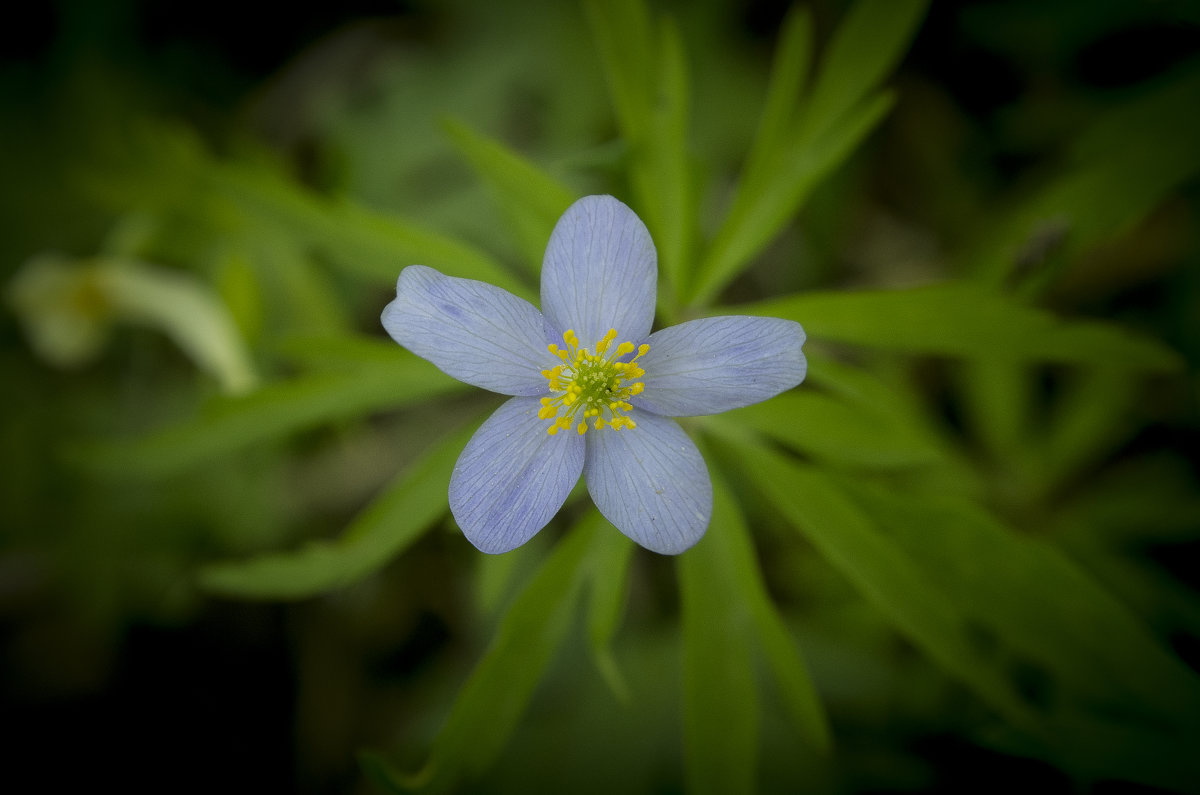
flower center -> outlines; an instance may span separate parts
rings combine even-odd
[[[623,342],[612,349],[618,331],[611,329],[595,345],[595,354],[587,348],[580,348],[575,331],[569,330],[564,333],[565,349],[553,344],[548,345],[548,351],[564,363],[540,372],[548,381],[552,396],[541,399],[540,418],[553,420],[547,431],[551,436],[574,425],[581,436],[587,431],[590,419],[594,428],[636,428],[636,423],[624,413],[633,410],[629,398],[642,392],[644,385],[638,380],[645,372],[634,362],[650,349],[646,343],[637,348],[637,354],[627,361],[619,360],[636,350],[632,342]]]

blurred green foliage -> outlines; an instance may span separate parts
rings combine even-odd
[[[76,698],[119,723],[124,690],[105,700],[140,626],[166,627],[179,638],[214,620],[236,654],[239,616],[282,616],[280,679],[293,689],[276,723],[290,755],[205,760],[226,778],[242,763],[297,791],[973,791],[1020,786],[1197,789],[1200,776],[1199,460],[1200,350],[1200,15],[1191,4],[820,2],[779,11],[768,4],[464,3],[410,5],[345,23],[240,83],[230,55],[129,48],[142,4],[57,3],[44,52],[13,55],[0,72],[0,161],[6,173],[0,258],[8,311],[2,316],[0,620],[4,620],[4,698],[34,739],[61,735],[46,705]],[[808,330],[809,381],[771,402],[687,423],[713,474],[717,507],[706,539],[674,561],[636,549],[580,499],[525,548],[491,559],[470,549],[447,516],[446,487],[457,452],[497,399],[470,391],[384,338],[377,319],[401,268],[416,262],[535,297],[540,256],[555,220],[576,196],[614,192],[646,219],[660,253],[659,322],[740,311],[792,318]],[[171,713],[195,735],[238,735],[233,711],[215,718]],[[212,661],[197,655],[161,699],[172,705]],[[174,748],[137,780],[157,782],[194,758]]]

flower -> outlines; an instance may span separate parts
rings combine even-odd
[[[32,350],[53,366],[68,368],[82,366],[98,357],[118,321],[153,327],[171,337],[198,367],[212,375],[226,392],[239,395],[255,388],[258,380],[246,346],[228,309],[207,285],[182,273],[118,256],[76,259],[53,253],[41,253],[26,262],[11,280],[3,294],[25,328]]]
[[[556,515],[582,474],[595,505],[614,526],[643,547],[664,554],[682,553],[703,537],[712,513],[712,485],[702,456],[672,417],[712,414],[760,402],[799,384],[806,375],[803,328],[795,322],[775,318],[726,316],[692,320],[651,334],[657,287],[657,255],[647,229],[634,212],[612,196],[588,196],[574,203],[556,224],[546,250],[541,278],[541,310],[500,288],[472,280],[448,277],[426,266],[409,266],[399,275],[396,298],[383,310],[382,323],[394,340],[458,380],[511,397],[484,422],[465,447],[454,468],[449,487],[449,508],[468,540],[485,553],[507,552],[527,542]]]

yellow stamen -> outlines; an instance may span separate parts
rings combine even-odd
[[[546,431],[551,435],[574,425],[580,435],[585,434],[589,427],[588,418],[594,418],[591,427],[597,430],[607,428],[618,430],[637,426],[626,414],[634,409],[628,399],[643,392],[644,384],[636,379],[644,375],[644,370],[633,362],[648,351],[646,343],[639,346],[627,341],[614,345],[618,332],[610,328],[594,345],[595,354],[588,348],[581,348],[575,331],[571,329],[563,334],[564,347],[553,344],[547,346],[548,351],[563,363],[542,371],[552,395],[542,399],[538,418],[552,420]],[[617,361],[637,350],[636,356],[626,361]]]

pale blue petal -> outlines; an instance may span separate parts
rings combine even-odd
[[[674,420],[635,410],[636,428],[604,429],[588,432],[585,477],[589,492],[601,513],[623,533],[645,548],[664,554],[679,554],[694,545],[703,535],[712,516],[712,488],[706,465],[695,445]]]
[[[801,383],[806,375],[806,359],[802,351],[805,335],[801,326],[793,321],[764,317],[726,316],[694,320],[656,332],[646,340],[650,350],[637,361],[644,370],[644,391],[631,401],[636,407],[667,416],[688,416],[718,413],[766,400]]]
[[[560,335],[568,329],[574,329],[582,346],[590,347],[612,327],[618,331],[617,341],[640,342],[650,331],[655,309],[657,278],[656,250],[645,225],[630,208],[611,196],[589,196],[575,202],[559,220],[551,236],[544,258],[541,286],[542,308],[551,329]]]
[[[506,402],[484,422],[468,442],[454,467],[449,486],[449,502],[452,514],[469,541],[484,553],[502,553],[523,545],[553,518],[578,480],[584,464],[585,439],[578,434],[563,432],[551,437],[547,432],[548,421],[538,418],[539,399],[518,396]]]
[[[384,308],[381,320],[388,333],[399,343],[452,377],[475,386],[508,395],[539,395],[548,392],[547,379],[539,373],[557,362],[548,353],[543,318],[532,305],[500,288],[477,281],[445,276],[427,266],[409,266],[401,272],[397,285],[397,297]]]

